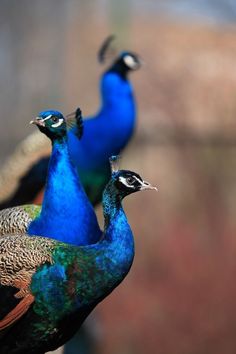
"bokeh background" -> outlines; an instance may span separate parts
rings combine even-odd
[[[138,123],[134,139],[123,155],[122,167],[138,171],[145,179],[159,186],[159,192],[140,193],[129,197],[124,203],[136,240],[136,258],[130,273],[121,286],[96,308],[96,322],[93,326],[96,345],[93,354],[236,354],[236,221],[235,217],[236,171],[236,6],[235,0],[98,0],[94,1],[72,0],[0,0],[0,137],[1,141],[0,160],[1,165],[18,143],[35,129],[27,123],[40,111],[50,107],[68,113],[80,105],[85,115],[93,114],[99,107],[98,79],[105,68],[97,63],[96,56],[100,44],[109,33],[117,34],[117,48],[134,50],[143,58],[146,64],[141,70],[132,74],[131,80],[134,86],[138,105]]]

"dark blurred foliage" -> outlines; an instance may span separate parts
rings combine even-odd
[[[103,68],[96,61],[96,52],[106,34],[117,32],[119,48],[133,50],[141,55],[146,63],[141,71],[133,74],[131,78],[135,88],[139,110],[139,117],[136,135],[131,145],[123,154],[122,167],[136,170],[147,180],[159,186],[159,192],[146,192],[131,196],[124,204],[136,239],[136,258],[130,274],[121,286],[99,306],[96,312],[99,324],[97,352],[103,354],[147,354],[151,353],[170,354],[234,354],[236,350],[235,332],[236,328],[236,223],[235,219],[236,171],[236,99],[236,47],[235,4],[230,1],[131,1],[125,2],[57,0],[31,2],[26,0],[0,1],[1,9],[0,13],[1,161],[5,158],[7,152],[12,151],[16,143],[32,131],[27,122],[40,111],[47,108],[59,109],[66,113],[71,112],[80,104],[85,115],[95,112],[99,104],[98,81]]]

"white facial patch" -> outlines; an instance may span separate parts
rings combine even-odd
[[[132,176],[135,180],[136,178],[136,182],[137,181],[141,184],[144,182],[136,176]]]
[[[120,175],[119,180],[120,182],[127,187],[130,188],[134,189],[136,187],[133,185],[128,183],[126,178],[125,178],[121,176]],[[143,183],[143,181],[139,179],[139,178],[134,175],[131,177],[133,178],[139,183],[142,185]]]
[[[43,119],[44,123],[47,119],[48,120],[53,116],[51,115],[50,115]]]
[[[53,128],[59,127],[63,122],[64,121],[61,117],[58,122],[52,125]]]
[[[136,188],[132,185],[128,184],[129,183],[125,180],[127,179],[125,178],[121,176],[120,175],[119,180],[123,185],[124,185],[129,188],[134,188],[132,189]]]
[[[154,190],[158,191],[158,189],[147,182],[141,179],[134,175],[133,175],[126,178],[121,176],[120,175],[119,180],[122,184],[131,189],[133,189],[137,188],[137,190]],[[131,178],[137,181],[139,185],[138,186],[133,184],[128,183],[128,179]]]
[[[138,63],[137,62],[133,57],[134,56],[129,55],[125,55],[123,59],[126,65],[131,69],[136,69],[138,67]]]

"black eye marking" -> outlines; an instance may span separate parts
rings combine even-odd
[[[126,179],[127,183],[131,185],[135,183],[135,179],[133,177],[129,177]]]
[[[59,120],[59,118],[55,116],[52,116],[51,119],[54,123],[57,123]]]

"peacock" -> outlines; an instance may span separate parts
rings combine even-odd
[[[130,194],[138,191],[156,188],[143,180],[137,173],[127,170],[119,170],[113,160],[112,164],[113,168],[110,180],[105,188],[103,196],[104,230],[101,240],[94,244],[80,247],[64,243],[53,239],[38,236],[16,235],[8,235],[0,238],[0,305],[0,354],[42,354],[50,350],[54,350],[71,338],[94,307],[113,291],[122,281],[130,270],[134,256],[134,239],[124,211],[122,205],[123,198]]]
[[[54,238],[60,241],[76,245],[84,245],[97,242],[101,238],[101,233],[94,210],[81,184],[75,167],[71,161],[68,151],[68,131],[76,122],[78,139],[82,133],[82,119],[81,110],[77,109],[76,118],[71,118],[66,120],[60,112],[52,110],[41,112],[36,119],[32,120],[31,123],[36,125],[42,133],[46,135],[52,142],[52,151],[49,164],[48,175],[42,207],[37,205],[28,205],[18,206],[6,209],[0,211],[0,235],[11,233],[26,233],[29,235],[36,235]]]
[[[83,139],[79,141],[77,135],[77,126],[70,131],[68,138],[68,145],[70,155],[77,168],[81,181],[88,196],[94,206],[101,201],[103,190],[110,177],[110,170],[108,161],[109,156],[119,154],[124,148],[132,137],[134,131],[136,118],[136,106],[133,89],[129,79],[129,73],[140,68],[141,64],[141,60],[137,54],[129,51],[124,51],[116,55],[112,63],[104,73],[101,78],[100,86],[101,100],[101,106],[97,113],[84,121],[84,132]],[[45,183],[49,158],[46,153],[45,148],[45,140],[35,136],[31,140],[31,147],[29,151],[25,147],[30,139],[30,136],[17,148],[13,158],[10,157],[0,172],[0,209],[7,208],[13,206],[32,202],[41,190]],[[110,36],[102,45],[98,56],[100,62],[104,62],[107,57],[113,36]],[[25,164],[27,170],[22,169]],[[17,151],[21,150],[22,154]],[[34,148],[34,144],[38,145]]]

